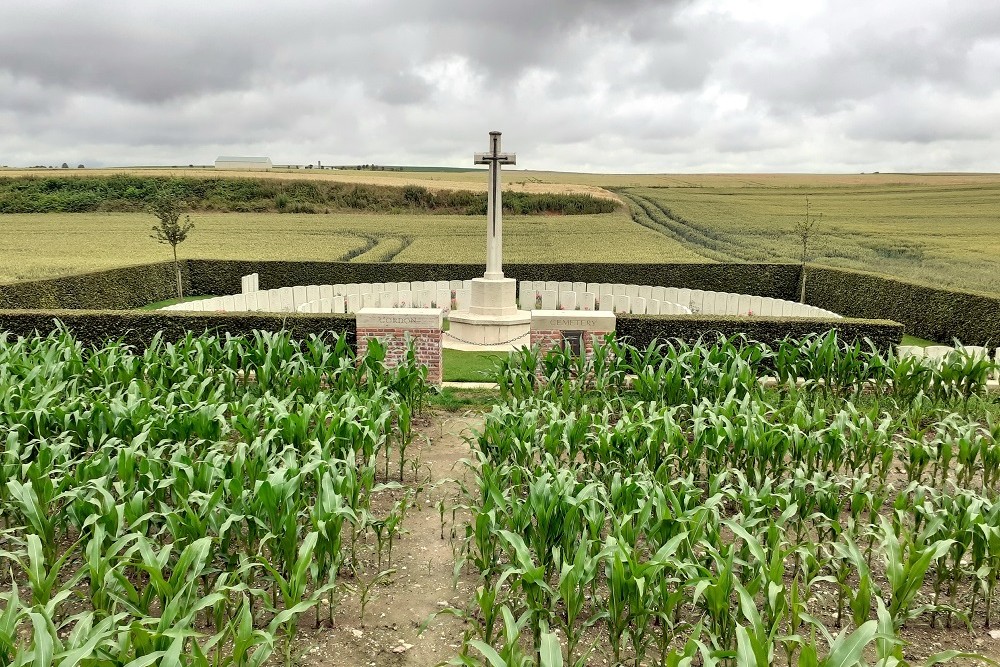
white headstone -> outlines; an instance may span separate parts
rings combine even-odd
[[[546,289],[545,281],[532,281],[532,286],[536,293],[542,291],[540,290]]]
[[[577,296],[575,291],[564,291],[559,293],[559,309],[566,310],[576,310],[577,306]]]
[[[333,285],[325,284],[327,285],[320,285],[320,298],[330,299],[334,296],[333,289]]]
[[[347,305],[347,313],[357,313],[361,308],[361,298],[360,294],[349,294],[346,299]]]
[[[305,286],[295,286],[292,288],[293,294],[293,305],[295,310],[301,305],[307,302],[308,300],[307,290]]]
[[[585,282],[578,282],[574,281],[572,284],[572,289],[574,292],[581,293],[587,291],[587,286]]]
[[[249,276],[243,276],[241,279],[241,293],[245,293],[249,292]]]
[[[663,297],[659,300],[675,303],[680,303],[680,297],[679,288],[667,287],[664,290]]]
[[[386,283],[372,283],[372,294],[378,294],[382,293],[386,291]]]
[[[319,301],[319,312],[321,313],[328,314],[333,312],[332,298],[321,298]]]
[[[462,289],[471,291],[472,283],[471,279],[469,280],[463,280],[462,283]]]
[[[580,309],[586,311],[592,311],[596,310],[597,302],[597,294],[594,292],[589,290],[581,294],[581,299],[579,303]]]
[[[768,316],[772,316],[774,305],[774,300],[769,297],[762,297],[759,309],[758,315],[767,317]]]
[[[604,311],[614,311],[614,295],[608,292],[605,292],[600,295],[599,304],[599,310]]]
[[[685,303],[690,307],[693,312],[708,314],[714,313],[714,303],[713,299],[714,292],[708,292],[700,290],[690,290],[688,299]]]
[[[724,293],[717,293],[714,300],[713,313],[717,315],[725,315],[727,311],[728,295]]]
[[[600,283],[587,283],[586,286],[585,292],[589,292],[599,296],[600,293]]]
[[[340,314],[346,313],[346,299],[343,295],[338,295],[333,297],[332,302],[332,312]]]
[[[651,315],[660,315],[660,307],[661,301],[654,299],[650,299],[646,305],[646,314]]]
[[[295,303],[294,299],[293,288],[289,287],[279,288],[279,296],[280,312],[295,312]]]
[[[555,290],[546,289],[541,291],[541,310],[556,310],[558,307],[558,292]]]
[[[732,293],[728,293],[727,297],[725,315],[737,315],[739,312],[739,301],[740,295]]]
[[[409,308],[413,307],[413,295],[412,291],[408,290],[400,290],[398,293],[398,303],[400,308]]]
[[[601,283],[599,287],[599,295],[608,294],[613,294],[614,290],[613,284],[609,283]]]
[[[545,281],[544,288],[545,290],[558,292],[559,286],[558,281]]]
[[[333,296],[346,296],[346,284],[333,284]]]
[[[248,310],[247,305],[247,294],[238,294],[233,296],[233,310],[237,312],[245,312]]]
[[[377,295],[372,292],[368,292],[363,294],[360,294],[361,308],[370,308],[377,307]]]
[[[625,295],[632,299],[637,298],[639,295],[640,285],[630,284],[626,286]]]
[[[646,299],[642,297],[636,297],[630,299],[630,312],[634,314],[645,314],[646,304]]]
[[[616,295],[614,299],[614,312],[619,313],[627,313],[631,312],[630,298],[625,295]]]
[[[737,310],[739,315],[744,316],[748,315],[751,309],[751,297],[748,295],[738,295],[738,303]]]
[[[460,289],[463,289],[463,285],[461,280],[450,280],[449,283],[449,287],[452,291]]]
[[[438,288],[434,305],[434,306],[444,310],[447,312],[451,310],[451,291],[449,287]]]
[[[755,316],[761,315],[762,299],[760,296],[751,296],[750,301],[748,314]]]
[[[641,285],[638,290],[638,296],[643,298],[648,301],[651,297],[652,287],[647,285]]]
[[[368,294],[372,294],[372,287],[371,283],[360,283],[358,286],[358,291],[359,295]]]
[[[221,310],[228,312],[235,312],[235,303],[234,298],[231,294],[226,296],[222,297]]]
[[[354,283],[345,285],[345,295],[348,296],[354,295],[356,296],[360,294],[359,285]]]
[[[533,303],[535,293],[531,281],[521,281],[518,285],[518,298],[521,310],[530,310]]]
[[[653,286],[651,292],[650,298],[661,302],[664,300],[664,296],[665,288],[662,286]]]
[[[382,308],[391,308],[395,307],[395,301],[398,293],[393,292],[384,292],[377,294],[377,299],[378,303],[377,307]]]
[[[469,311],[471,300],[471,289],[461,288],[463,289],[455,290],[456,306],[455,311]]]
[[[306,290],[307,300],[312,301],[317,300],[321,298],[320,287],[319,285],[307,285]]]
[[[677,291],[677,300],[674,302],[686,307],[690,307],[690,298],[691,290],[688,288],[679,288]]]
[[[626,296],[626,292],[627,286],[623,284],[613,284],[613,295],[617,297],[618,296]]]

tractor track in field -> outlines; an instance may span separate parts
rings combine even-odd
[[[693,252],[713,261],[728,262],[749,260],[742,248],[737,244],[676,214],[655,200],[640,195],[628,189],[616,189],[616,193],[628,202],[632,220],[641,225],[679,242]]]
[[[352,257],[349,261],[360,263],[386,263],[390,262],[410,246],[413,242],[413,237],[405,235],[377,235],[372,237],[376,243],[363,252]]]

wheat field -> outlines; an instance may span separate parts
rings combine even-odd
[[[485,220],[470,216],[422,215],[197,213],[190,216],[196,228],[179,248],[181,258],[335,261],[347,254],[365,250],[353,260],[440,263],[485,263]],[[45,278],[170,259],[170,248],[149,238],[154,217],[135,213],[80,213],[76,214],[17,214],[0,216],[0,282]],[[614,214],[569,216],[510,216],[504,218],[504,259],[508,262],[667,262],[702,261],[699,256],[673,240],[633,223],[623,211]]]
[[[879,185],[821,184],[745,187],[624,188],[618,192],[634,203],[644,203],[684,245],[707,258],[722,261],[797,261],[801,253],[800,239],[793,231],[796,221],[805,218],[807,198],[815,224],[808,254],[815,264],[877,272],[925,284],[1000,294],[1000,180],[977,182]]]

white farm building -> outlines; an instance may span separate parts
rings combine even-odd
[[[221,170],[263,171],[272,169],[272,163],[269,157],[245,157],[219,156],[215,162],[215,168]]]

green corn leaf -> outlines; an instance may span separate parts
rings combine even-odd
[[[875,638],[878,633],[878,622],[871,619],[849,634],[845,631],[838,635],[831,646],[829,653],[822,663],[823,667],[853,667],[858,664],[865,649]]]
[[[507,662],[490,646],[479,640],[472,640],[468,643],[483,655],[492,667],[508,667]]]
[[[540,667],[563,667],[563,658],[559,641],[556,635],[550,632],[542,632],[539,651],[540,659]]]

